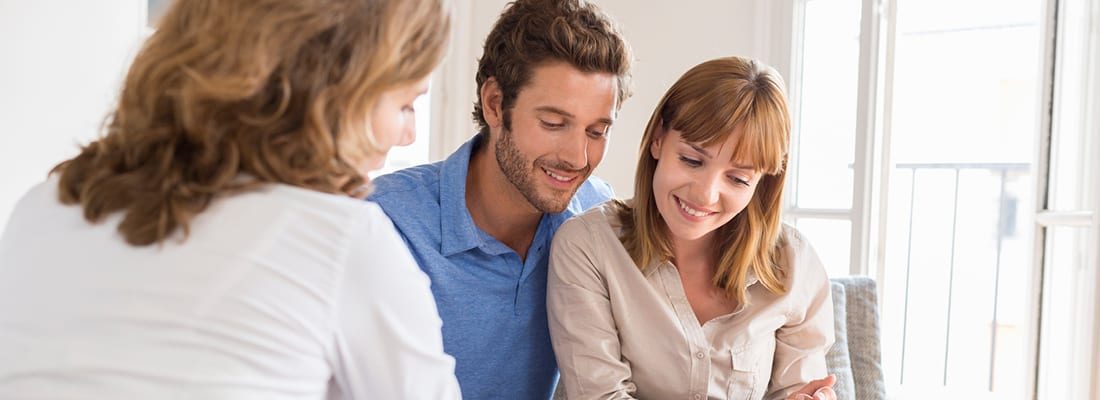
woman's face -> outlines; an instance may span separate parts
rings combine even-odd
[[[418,97],[426,93],[428,88],[429,78],[426,76],[420,80],[393,88],[382,93],[371,112],[371,130],[377,143],[382,151],[381,155],[365,160],[359,168],[362,175],[366,176],[368,172],[381,168],[385,161],[385,154],[394,146],[407,146],[415,141],[415,110],[412,104]]]
[[[669,229],[670,239],[673,244],[703,240],[712,240],[714,232],[732,219],[745,208],[751,199],[761,176],[753,167],[737,160],[729,161],[737,141],[744,129],[739,126],[723,141],[708,147],[683,141],[681,132],[669,129],[651,143],[650,150],[657,163],[653,179],[653,193],[658,210]]]

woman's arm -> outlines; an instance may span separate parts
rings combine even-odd
[[[444,353],[441,331],[441,322],[430,288],[429,278],[420,270],[390,221],[379,209],[360,218],[368,218],[366,231],[351,236],[350,252],[337,301],[334,323],[337,334],[332,365],[335,383],[344,399],[400,399],[457,400],[461,398],[454,370],[454,358]]]
[[[632,399],[637,387],[631,382],[630,365],[622,360],[617,326],[612,314],[608,290],[601,270],[598,239],[592,235],[584,221],[574,218],[564,223],[555,236],[551,249],[549,264],[547,302],[550,332],[567,399]]]
[[[787,259],[788,273],[790,277],[787,296],[790,296],[792,309],[788,311],[788,323],[776,331],[776,346],[771,381],[766,399],[783,399],[814,380],[826,377],[827,371],[825,354],[835,339],[830,283],[820,260],[813,248],[797,232],[792,232],[789,244],[790,248]]]

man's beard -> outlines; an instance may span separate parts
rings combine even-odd
[[[513,140],[513,132],[505,126],[495,146],[495,153],[498,164],[504,175],[532,206],[542,213],[559,213],[565,210],[581,184],[587,178],[591,168],[587,164],[579,173],[572,189],[565,190],[551,189],[554,193],[549,196],[541,196],[533,174],[545,174],[541,168],[555,169],[565,171],[577,171],[560,162],[551,162],[540,158],[532,162],[520,153]]]

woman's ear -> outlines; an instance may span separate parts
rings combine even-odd
[[[480,89],[482,110],[483,117],[489,127],[495,128],[501,126],[503,119],[503,112],[502,108],[503,94],[500,88],[499,83],[495,77],[489,77],[482,85]]]
[[[663,126],[663,122],[659,122],[654,132],[652,140],[650,144],[650,150],[652,158],[659,160],[660,158],[661,149],[663,145],[664,140],[667,135],[667,131]]]

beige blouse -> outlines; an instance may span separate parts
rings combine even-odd
[[[641,273],[618,239],[622,227],[611,203],[605,203],[565,222],[557,232],[550,255],[547,302],[550,332],[567,399],[782,399],[811,380],[826,376],[825,353],[834,340],[830,287],[826,273],[816,253],[794,228],[786,225],[781,233],[787,241],[786,294],[773,295],[751,275],[748,281],[748,302],[733,312],[700,325],[686,297],[675,266],[667,262]]]

